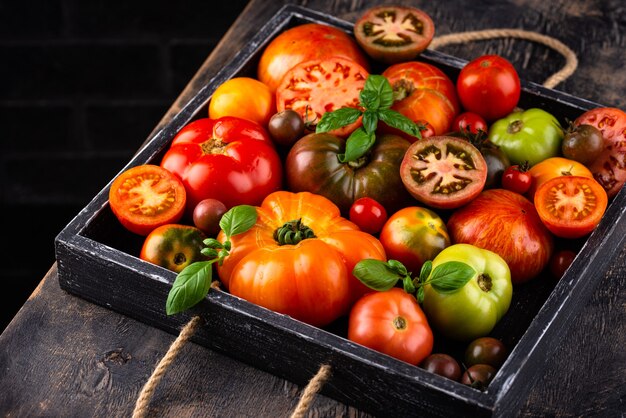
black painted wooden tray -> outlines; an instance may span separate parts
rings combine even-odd
[[[327,329],[319,329],[257,306],[224,292],[211,289],[206,299],[191,311],[170,317],[165,315],[165,301],[176,274],[137,258],[143,238],[126,231],[113,215],[108,204],[109,183],[58,235],[55,242],[59,281],[62,288],[83,298],[175,334],[194,315],[201,315],[208,323],[192,338],[195,342],[299,384],[306,384],[324,362],[332,365],[332,377],[322,390],[324,394],[380,416],[448,416],[461,413],[474,416],[513,416],[524,402],[532,381],[540,371],[567,328],[570,318],[577,313],[605,273],[609,262],[623,246],[626,233],[626,190],[622,190],[613,200],[600,224],[589,238],[575,243],[580,252],[564,277],[557,282],[546,274],[514,289],[514,297],[510,310],[491,334],[502,340],[513,351],[485,392],[462,385],[350,342],[345,337],[345,324],[340,320]],[[123,169],[146,163],[159,163],[172,138],[189,121],[206,115],[208,101],[216,87],[233,76],[253,76],[263,47],[283,29],[310,21],[329,24],[350,32],[352,24],[302,7],[288,5],[262,27],[252,41],[182,108],[163,129],[155,133]],[[520,108],[540,107],[554,114],[563,122],[574,119],[585,110],[602,105],[523,81]],[[434,51],[425,51],[420,59],[438,66],[454,80],[465,61]],[[448,350],[461,350],[459,346],[443,341]]]

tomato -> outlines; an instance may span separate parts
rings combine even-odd
[[[511,164],[509,159],[505,153],[500,148],[489,142],[488,144],[480,146],[479,149],[487,165],[487,177],[484,188],[486,189],[491,188],[497,188],[501,186],[502,177],[505,171]]]
[[[560,279],[565,273],[575,258],[577,253],[568,249],[562,249],[554,252],[549,263],[549,267],[550,271],[555,278]]]
[[[299,113],[291,109],[288,109],[277,113],[272,116],[268,124],[268,130],[274,142],[280,145],[290,147],[299,139],[304,135],[305,125],[303,118]]]
[[[593,178],[593,175],[589,169],[584,165],[576,161],[560,157],[553,157],[542,161],[530,168],[528,172],[532,177],[532,184],[528,191],[528,196],[533,201],[537,188],[547,181],[555,177],[570,175]]]
[[[379,239],[384,248],[388,258],[400,261],[413,275],[418,275],[424,262],[432,259],[451,243],[444,221],[434,212],[425,208],[412,206],[404,208],[392,214],[381,230]]]
[[[412,60],[428,47],[434,35],[435,26],[429,15],[423,11],[414,7],[392,6],[383,6],[370,7],[354,25],[354,34],[357,42],[371,58],[389,64]]]
[[[464,131],[468,131],[474,134],[477,134],[479,130],[487,132],[487,124],[483,117],[482,117],[476,113],[470,112],[464,112],[457,116],[453,122],[452,127],[453,130],[462,132]]]
[[[215,199],[209,199],[205,199],[199,202],[195,207],[192,214],[192,219],[195,226],[209,236],[214,237],[219,233],[220,229],[219,223],[223,215],[227,212],[227,208],[222,202]]]
[[[278,111],[291,109],[299,113],[305,122],[313,126],[320,120],[323,114],[344,107],[358,108],[360,102],[359,95],[369,74],[362,66],[355,62],[344,58],[334,57],[321,60],[306,61],[293,67],[287,72],[276,90],[276,101]],[[332,132],[345,138],[360,125],[360,120]]]
[[[437,136],[414,142],[408,149],[402,161],[400,168],[401,179],[409,193],[416,199],[430,207],[446,209],[457,208],[471,201],[483,190],[487,175],[487,168],[486,163],[480,152],[472,145],[463,139],[447,136]]]
[[[480,337],[470,342],[465,351],[464,356],[464,365],[468,367],[478,364],[487,364],[497,369],[504,363],[508,355],[508,350],[502,341],[492,337]]]
[[[450,355],[443,353],[433,353],[426,358],[420,365],[420,367],[430,372],[447,378],[455,381],[459,381],[462,375],[461,369],[459,363]]]
[[[600,184],[592,178],[575,176],[560,176],[547,181],[538,187],[535,196],[535,206],[542,221],[550,231],[558,237],[567,238],[578,238],[586,235],[593,231],[603,216],[608,203],[607,194]]]
[[[519,77],[513,65],[507,60],[497,55],[483,55],[467,63],[461,70],[458,77],[456,86],[459,98],[463,108],[467,111],[476,113],[488,121],[493,121],[511,113],[517,105],[521,94],[521,86]]]
[[[602,186],[606,191],[609,198],[615,197],[626,181],[626,113],[620,109],[603,107],[590,110],[585,112],[574,121],[575,125],[589,124],[597,128],[601,132],[604,139],[604,145],[602,153],[591,163],[589,167],[595,178]]]
[[[601,155],[604,148],[604,139],[601,132],[595,127],[591,125],[583,124],[577,126],[572,124],[565,133],[561,148],[562,154],[567,158],[585,164],[589,164],[596,160]]]
[[[227,116],[234,116],[253,121],[263,126],[266,126],[271,116],[276,112],[275,99],[274,95],[266,85],[255,79],[247,77],[236,77],[230,79],[219,85],[210,98],[208,116],[212,119],[217,119]]]
[[[261,56],[257,69],[258,79],[269,87],[271,92],[275,92],[285,74],[294,66],[305,61],[321,59],[336,56],[352,60],[369,70],[368,60],[354,39],[340,29],[327,25],[315,23],[307,23],[283,31],[266,46]]]
[[[527,164],[522,164],[520,165],[514,165],[507,168],[503,173],[501,182],[503,188],[520,194],[524,194],[529,191],[533,183],[533,177],[529,171]]]
[[[282,163],[265,129],[256,123],[236,117],[224,117],[219,119],[199,119],[188,124],[176,135],[161,162],[161,166],[178,175],[182,180],[187,193],[187,206],[189,214],[201,200],[208,198],[219,200],[229,207],[243,204],[258,205],[266,195],[282,187]]]
[[[492,124],[489,130],[488,136],[489,140],[500,147],[507,155],[513,164],[520,164],[526,161],[532,166],[548,158],[557,156],[559,154],[563,137],[563,131],[557,119],[549,113],[541,109],[534,108],[521,112],[514,112]]]
[[[125,228],[134,233],[145,236],[158,226],[178,222],[184,213],[186,201],[186,193],[183,183],[173,174],[169,171],[156,165],[139,165],[126,170],[117,176],[111,185],[109,192],[109,202],[111,210]]]
[[[407,117],[415,122],[426,121],[431,125],[436,135],[442,135],[449,132],[452,122],[459,112],[459,105],[454,84],[443,72],[436,67],[426,63],[412,61],[391,65],[382,73],[389,81],[394,91],[394,97],[395,101],[391,108]]]
[[[333,201],[341,210],[343,214],[347,215],[354,201],[361,197],[370,197],[378,202],[390,213],[407,204],[412,198],[404,188],[399,172],[400,164],[410,144],[402,138],[392,135],[377,135],[376,142],[370,151],[363,157],[354,162],[341,163],[337,156],[345,152],[345,141],[338,137],[326,133],[322,134],[310,134],[300,139],[290,150],[285,161],[286,180],[290,191],[306,191],[323,195]]]
[[[203,241],[207,236],[199,229],[188,225],[172,224],[167,224],[159,227],[150,232],[144,241],[140,254],[140,259],[147,261],[178,273],[191,264],[197,261],[202,261],[208,258],[200,253],[204,246]]]
[[[428,283],[424,288],[424,295],[423,308],[432,326],[448,338],[460,341],[468,341],[487,335],[508,310],[512,296],[511,273],[505,260],[496,253],[467,244],[455,244],[446,248],[437,255],[432,262],[433,271],[441,264],[452,261],[465,263],[474,269],[475,274],[464,286],[452,293],[441,293]]]
[[[338,207],[324,197],[306,192],[298,193],[280,191],[269,194],[257,209],[258,218],[255,226],[245,232],[231,237],[231,252],[217,269],[221,282],[232,294],[264,307],[316,326],[324,326],[345,314],[353,301],[370,290],[350,273],[358,261],[367,258],[385,260],[385,253],[379,241],[371,235],[359,230],[357,226],[341,216]],[[217,239],[224,243],[226,238],[222,230]],[[290,240],[300,235],[301,240]]]
[[[356,302],[350,312],[348,327],[348,339],[362,345],[414,365],[421,363],[425,358],[431,354],[434,340],[432,331],[422,310],[414,297],[398,287],[384,292],[374,292],[364,296]]]
[[[461,383],[472,387],[479,390],[485,390],[488,385],[494,377],[497,372],[495,368],[489,365],[483,364],[477,364],[468,368],[463,374],[461,378]]]
[[[537,276],[547,264],[552,254],[554,246],[553,237],[543,224],[533,204],[522,195],[503,189],[490,189],[483,192],[469,204],[455,211],[447,221],[447,228],[453,243],[468,243],[497,253],[506,261],[511,271],[511,277],[514,284],[525,282]]]
[[[388,216],[386,210],[379,202],[369,197],[363,197],[356,200],[352,205],[350,209],[349,216],[350,221],[354,222],[361,230],[371,234],[378,234],[387,220]]]

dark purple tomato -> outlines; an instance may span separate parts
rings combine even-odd
[[[219,223],[222,217],[227,210],[226,206],[219,200],[209,198],[201,201],[196,205],[193,211],[193,221],[195,226],[209,236],[214,238],[219,233],[220,229]]]
[[[300,114],[292,109],[287,109],[274,114],[270,119],[268,125],[268,130],[275,143],[285,146],[291,146],[299,139],[303,136],[305,128],[305,124]]]
[[[420,367],[430,372],[447,378],[456,381],[460,380],[462,373],[459,363],[450,355],[443,353],[433,353],[426,358],[420,365]]]
[[[491,337],[482,337],[474,340],[469,344],[465,352],[464,364],[468,367],[478,364],[487,364],[492,366],[497,369],[503,364],[507,357],[508,351],[505,345],[498,339]]]
[[[491,381],[497,372],[495,368],[489,365],[485,364],[475,364],[467,369],[463,374],[461,378],[461,383],[472,387],[481,390],[485,390],[488,385]]]

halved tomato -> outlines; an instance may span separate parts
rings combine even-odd
[[[526,196],[532,201],[536,192],[537,188],[547,181],[555,177],[564,176],[577,176],[593,178],[593,175],[589,169],[583,164],[573,160],[561,157],[550,157],[536,164],[529,169],[528,172],[532,177],[531,187],[529,189]]]
[[[460,207],[475,198],[482,191],[486,181],[487,173],[487,165],[479,150],[466,140],[448,136],[435,136],[414,142],[408,149],[401,164],[400,170],[401,178],[406,188],[413,197],[423,203],[434,208],[449,209]]]
[[[564,238],[578,238],[589,234],[599,223],[606,209],[608,202],[607,194],[602,186],[595,179],[579,176],[560,176],[547,181],[537,189],[534,203],[540,218],[549,231],[555,235]]]
[[[409,7],[383,5],[371,8],[355,23],[354,30],[355,37],[358,43],[371,58],[388,64],[411,60],[428,47],[435,33],[435,26],[430,16],[420,9]]]
[[[285,75],[276,92],[276,105],[279,112],[288,109],[292,109],[300,114],[307,123],[311,125],[317,124],[324,113],[333,111],[343,107],[359,108],[359,95],[369,74],[363,67],[354,61],[338,57],[327,59],[308,61],[295,66]],[[360,125],[360,120],[354,123],[331,132],[334,134],[345,138]]]
[[[182,217],[186,202],[186,192],[182,181],[168,170],[159,166],[146,164],[133,167],[123,172],[113,181],[109,193],[109,201],[111,209],[122,225],[129,230],[137,234],[146,236],[153,230],[162,225],[175,223]]]

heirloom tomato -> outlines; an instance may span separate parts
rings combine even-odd
[[[212,198],[222,202],[229,208],[240,204],[258,205],[267,194],[279,189],[282,185],[282,163],[265,129],[255,122],[235,117],[225,117],[218,119],[205,118],[196,120],[183,127],[173,140],[160,165],[179,176],[184,183],[187,194],[187,208],[190,213],[201,200]]]
[[[271,91],[275,92],[285,74],[293,67],[305,61],[321,59],[336,56],[355,61],[367,70],[369,69],[368,60],[354,39],[340,29],[331,26],[315,23],[308,23],[285,30],[269,43],[262,53],[257,69],[258,79],[269,87]]]
[[[600,184],[593,178],[574,176],[560,176],[547,181],[537,188],[534,202],[539,216],[546,227],[556,236],[564,238],[578,238],[589,234],[597,226],[605,212],[608,202],[607,194]]]
[[[461,132],[468,131],[473,134],[477,134],[479,130],[481,130],[486,133],[487,131],[487,124],[485,120],[479,115],[475,113],[471,112],[463,112],[454,119],[452,126],[452,130]]]
[[[527,164],[522,164],[520,165],[514,165],[509,167],[503,172],[501,182],[503,188],[520,194],[524,194],[529,191],[533,183],[533,176],[529,173]]]
[[[381,230],[379,239],[385,250],[388,259],[399,260],[412,274],[419,274],[423,264],[434,257],[451,243],[444,221],[434,212],[428,209],[419,207],[406,207],[392,214]]]
[[[188,225],[172,224],[166,224],[155,229],[145,238],[140,254],[141,259],[168,269],[177,273],[181,272],[184,268],[197,261],[202,261],[208,258],[200,253],[204,246],[203,241],[207,236],[199,229]]]
[[[377,135],[375,144],[367,154],[353,162],[339,162],[338,155],[345,152],[345,141],[339,137],[326,133],[307,135],[294,144],[287,156],[285,163],[286,180],[290,191],[306,191],[323,195],[333,201],[346,217],[353,202],[361,197],[370,197],[378,202],[390,213],[405,205],[411,198],[403,185],[399,172],[400,164],[410,144],[403,138],[393,135]]]
[[[595,178],[606,191],[609,198],[615,196],[619,191],[626,181],[626,113],[620,109],[603,107],[590,110],[585,112],[574,121],[574,125],[579,125],[586,124],[594,126],[601,132],[604,140],[603,150],[600,155],[589,166],[590,170]]]
[[[593,175],[587,167],[581,163],[570,159],[559,157],[553,157],[544,160],[531,167],[528,172],[532,178],[531,185],[528,191],[528,195],[531,200],[533,200],[537,188],[547,181],[553,178],[563,176],[579,176],[593,178]]]
[[[566,131],[562,143],[561,150],[564,157],[588,165],[594,162],[602,153],[604,149],[604,139],[601,132],[594,126],[586,124],[576,125],[572,124]]]
[[[448,209],[457,208],[467,203],[476,197],[483,189],[487,176],[487,165],[479,150],[467,141],[462,139],[449,136],[436,136],[414,142],[407,150],[400,166],[401,179],[405,187],[414,198],[427,205],[435,208]]]
[[[514,112],[503,118],[498,120],[491,125],[488,135],[490,141],[499,146],[507,155],[513,164],[520,164],[526,161],[532,166],[547,158],[554,157],[560,153],[561,143],[564,135],[563,130],[555,117],[542,109],[533,108],[522,112]]]
[[[468,367],[478,364],[487,364],[497,369],[503,364],[507,357],[508,351],[503,342],[493,337],[480,337],[470,342],[465,351],[464,356],[464,365]]]
[[[192,216],[192,220],[195,226],[211,237],[215,236],[219,233],[220,229],[219,223],[223,215],[227,212],[227,208],[222,202],[215,199],[209,199],[211,198],[200,201],[193,210]]]
[[[272,115],[276,112],[275,99],[274,95],[265,84],[255,79],[247,77],[236,77],[230,79],[219,85],[210,98],[208,115],[210,119],[218,119],[225,116],[233,116],[253,121],[265,127]]]
[[[354,34],[357,42],[371,58],[388,64],[412,60],[428,47],[435,33],[435,26],[429,15],[423,11],[414,7],[398,6],[382,6],[370,7],[354,25]]]
[[[415,122],[422,121],[428,122],[433,128],[435,135],[442,135],[449,132],[453,121],[459,112],[459,105],[454,84],[442,71],[430,64],[419,62],[407,62],[391,65],[382,73],[389,81],[394,91],[394,103],[391,108]]]
[[[463,108],[467,111],[476,113],[490,122],[503,117],[512,112],[518,103],[521,92],[521,86],[519,77],[514,67],[508,60],[496,55],[484,55],[471,61],[462,68],[457,80],[456,86],[459,98]]]
[[[476,274],[461,288],[453,292],[441,292],[430,284],[424,285],[424,295],[423,308],[432,326],[446,336],[452,339],[462,341],[468,341],[487,335],[508,310],[512,296],[511,272],[505,260],[496,253],[467,244],[453,244],[439,253],[432,262],[432,272],[439,266],[447,262],[461,262],[473,268]]]
[[[461,383],[472,387],[479,390],[485,390],[491,381],[495,376],[497,371],[494,367],[486,364],[476,364],[466,369],[461,378]]]
[[[268,130],[275,143],[286,147],[290,147],[299,139],[303,136],[306,128],[303,118],[299,113],[291,109],[288,109],[277,113],[272,116],[268,124]]]
[[[291,109],[299,113],[306,123],[312,126],[316,125],[325,113],[344,107],[358,108],[360,103],[359,96],[365,85],[368,73],[362,66],[353,61],[338,57],[303,62],[292,67],[284,76],[276,91],[276,104],[278,112]],[[360,118],[358,121],[333,131],[332,132],[345,138],[360,125]]]
[[[130,231],[143,236],[147,235],[158,226],[178,222],[183,215],[186,202],[186,193],[184,185],[178,177],[162,167],[154,165],[139,165],[124,171],[112,182],[109,192],[109,202],[111,210],[123,226]]]
[[[348,339],[364,346],[414,365],[418,365],[431,354],[434,341],[433,334],[425,315],[414,297],[400,288],[393,288],[387,291],[370,293],[364,296],[355,303],[350,312],[348,327]]]
[[[269,309],[285,314],[312,325],[323,326],[346,314],[351,303],[370,290],[352,275],[352,270],[358,261],[367,258],[385,260],[384,248],[375,237],[358,229],[356,225],[341,216],[338,207],[325,197],[306,192],[298,193],[279,191],[269,194],[257,210],[257,223],[246,232],[230,237],[231,245],[230,253],[217,268],[221,281],[232,294]],[[222,230],[217,239],[224,243],[226,238]]]
[[[349,219],[359,227],[363,231],[373,234],[378,234],[381,230],[388,218],[387,212],[381,204],[375,200],[369,197],[363,197],[356,200],[352,205],[349,212]]]
[[[503,189],[490,189],[484,191],[469,204],[456,210],[447,221],[447,228],[453,243],[468,243],[494,252],[502,257],[507,263],[510,269],[513,283],[517,284],[528,281],[538,275],[548,263],[554,248],[553,237],[543,224],[533,204],[522,195]]]
[[[454,357],[444,353],[433,353],[426,358],[420,365],[420,367],[430,372],[447,378],[455,381],[459,381],[462,375],[461,367]]]

